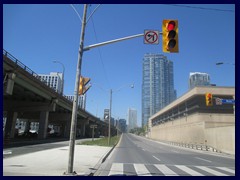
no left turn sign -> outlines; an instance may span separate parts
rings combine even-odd
[[[155,30],[145,30],[144,33],[144,43],[147,44],[159,44],[159,31]]]

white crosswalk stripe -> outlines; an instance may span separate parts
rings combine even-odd
[[[196,167],[205,171],[214,175],[219,176],[227,176],[227,174],[224,174],[220,172],[214,170],[207,167],[201,166],[196,166]]]
[[[112,164],[109,174],[109,176],[116,175],[123,175],[124,171],[123,170],[123,164],[121,163],[116,163]]]
[[[186,166],[180,165],[176,165],[177,168],[181,169],[181,170],[186,172],[186,173],[191,175],[194,176],[202,176],[204,175],[200,173],[193,170]]]
[[[154,175],[175,176],[184,175],[188,174],[192,176],[202,176],[212,174],[210,175],[221,176],[234,176],[235,174],[235,170],[225,167],[216,167],[196,166],[175,165],[154,164],[147,164],[149,165],[143,164],[131,164],[117,163],[113,163],[111,166],[108,176],[120,175],[133,174],[140,176],[150,176]],[[129,165],[133,168],[130,169],[134,169],[135,172],[130,172],[129,170]],[[124,172],[124,166],[127,165],[128,167],[125,167],[125,170],[129,171],[129,172]],[[154,170],[154,172],[148,171],[150,170]],[[219,168],[219,171],[215,170]],[[159,170],[159,173],[155,171]],[[181,173],[183,171],[186,173]],[[205,172],[207,173],[205,175],[204,171]],[[227,173],[225,175],[224,171],[225,172]],[[198,168],[200,172],[198,172]],[[154,169],[155,166],[155,170]]]
[[[137,174],[143,176],[151,176],[150,172],[148,171],[144,164],[134,164],[134,168],[135,168]]]
[[[225,171],[228,172],[235,174],[235,170],[230,169],[225,167],[217,167],[217,168]]]
[[[157,164],[153,165],[159,170],[166,176],[178,176],[175,172],[170,169],[165,165],[159,164]]]

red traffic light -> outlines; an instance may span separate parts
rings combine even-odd
[[[172,53],[179,52],[178,47],[178,20],[163,20],[162,27],[162,32],[163,36],[162,37],[163,41],[162,49],[163,47],[163,52],[167,52]]]
[[[176,26],[175,21],[170,21],[167,26],[168,31],[174,30],[175,26]]]

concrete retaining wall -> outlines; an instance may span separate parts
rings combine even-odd
[[[150,131],[148,135],[149,138],[162,141],[168,141],[195,144],[209,145],[221,151],[226,153],[235,154],[235,116],[232,114],[203,114],[198,113],[184,117],[171,121],[166,122],[153,127],[150,127]]]

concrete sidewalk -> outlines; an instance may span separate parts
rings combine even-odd
[[[40,151],[28,154],[21,155],[13,157],[5,158],[3,160],[3,176],[62,176],[67,171],[68,163],[68,152],[69,146],[65,146],[63,147]],[[109,147],[96,146],[80,145],[75,145],[73,170],[77,173],[76,175],[88,176],[94,173],[98,168],[102,162],[109,154],[113,148]]]

